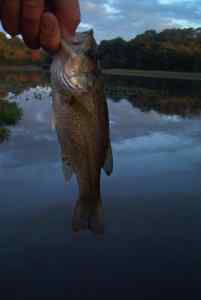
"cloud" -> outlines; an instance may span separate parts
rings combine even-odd
[[[127,39],[132,38],[137,34],[149,29],[154,29],[158,31],[165,29],[163,28],[180,27],[197,27],[201,26],[201,0],[131,0],[81,0],[82,22],[81,29],[84,28],[93,27],[95,31],[98,40],[114,38],[118,36],[122,36]],[[89,26],[83,25],[83,24],[87,24]]]

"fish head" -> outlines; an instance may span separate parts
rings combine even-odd
[[[64,82],[66,82],[66,88],[69,88],[76,93],[81,93],[89,91],[93,87],[95,80],[97,76],[98,65],[97,58],[97,45],[92,30],[89,31],[75,34],[74,37],[67,41],[62,39],[62,48],[64,60],[63,67],[63,74]]]

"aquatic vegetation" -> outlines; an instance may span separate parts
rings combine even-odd
[[[5,100],[0,100],[0,125],[14,125],[18,122],[17,121],[21,119],[23,113],[21,108],[19,108],[17,104],[14,102],[9,102]]]
[[[9,138],[10,134],[10,130],[4,126],[16,125],[17,121],[21,119],[23,113],[21,108],[18,107],[17,103],[13,102],[9,102],[5,100],[0,100],[0,143]]]
[[[8,139],[10,134],[10,133],[9,129],[2,127],[0,127],[0,143],[3,142],[3,141]]]

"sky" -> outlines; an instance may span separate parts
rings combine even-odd
[[[82,22],[80,26],[80,30],[91,28],[93,27],[98,41],[105,39],[110,39],[119,36],[128,39],[135,37],[138,34],[150,29],[154,29],[160,31],[166,28],[179,27],[179,28],[190,27],[201,27],[201,0],[80,0],[82,16]]]

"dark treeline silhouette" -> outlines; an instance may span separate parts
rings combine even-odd
[[[155,70],[163,70],[185,72],[201,72],[201,28],[193,29],[195,28],[188,28],[186,29],[167,29],[158,33],[156,31],[152,30],[147,31],[142,34],[138,35],[133,39],[126,41],[121,38],[105,41],[107,40],[102,41],[99,46],[99,56],[102,68],[121,68],[132,69]]]

